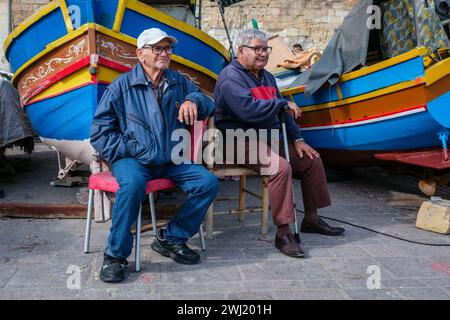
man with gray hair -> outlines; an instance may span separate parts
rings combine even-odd
[[[263,147],[268,152],[258,153],[258,160],[256,164],[246,162],[244,166],[258,172],[264,167],[265,174],[269,175],[268,185],[269,196],[274,223],[277,227],[275,246],[284,254],[291,257],[304,257],[304,253],[296,241],[288,225],[294,222],[294,213],[292,183],[292,175],[300,176],[305,214],[301,228],[301,232],[314,233],[336,236],[346,231],[342,228],[331,227],[319,217],[317,209],[325,207],[331,204],[323,165],[319,154],[303,140],[299,126],[295,123],[294,118],[301,116],[301,110],[295,103],[284,99],[278,89],[274,77],[264,69],[267,64],[272,48],[268,46],[268,40],[266,34],[258,30],[248,29],[241,33],[237,42],[237,57],[220,74],[215,88],[214,95],[216,104],[215,115],[215,126],[224,133],[228,129],[260,129],[279,130],[281,126],[280,114],[288,107],[289,111],[285,113],[290,159],[290,164],[284,157],[284,152],[268,145]],[[245,143],[244,157],[249,160],[249,154],[256,152],[250,143]],[[268,140],[258,136],[258,148]],[[234,143],[234,141],[226,141],[226,143]],[[278,165],[272,166],[275,161]]]

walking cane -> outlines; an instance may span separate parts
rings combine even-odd
[[[284,146],[285,154],[287,160],[290,165],[290,156],[288,146],[287,134],[286,127],[286,123],[285,114],[286,110],[290,110],[288,106],[285,106],[282,110],[280,115],[282,128]],[[294,236],[298,244],[301,242],[299,234],[297,219],[296,210],[296,205],[294,188],[294,184],[292,182],[292,189],[293,201],[294,211],[293,209],[294,217],[295,231]]]

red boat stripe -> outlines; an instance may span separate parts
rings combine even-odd
[[[127,72],[131,70],[133,68],[122,64],[108,59],[104,57],[100,56],[99,59],[99,63],[107,67],[109,67],[116,70],[120,72]]]
[[[70,66],[69,66],[52,76],[47,79],[46,84],[41,87],[38,85],[29,88],[22,96],[21,102],[24,106],[34,97],[58,81],[90,64],[90,57],[88,56]],[[120,72],[126,72],[132,69],[132,68],[116,62],[107,59],[99,56],[99,64],[109,67],[116,70]],[[86,85],[90,83],[98,83],[97,74],[93,74],[91,77],[91,82],[86,83],[62,92],[51,96],[52,97],[59,95]],[[36,101],[43,100],[40,99]]]
[[[71,65],[50,77],[45,81],[47,82],[44,86],[37,85],[28,89],[22,96],[21,101],[22,105],[25,105],[31,99],[49,87],[56,82],[77,71],[90,64],[90,57],[88,56],[81,60]]]
[[[327,126],[338,125],[347,124],[365,121],[380,118],[387,117],[393,115],[399,114],[414,110],[424,108],[426,111],[427,109],[426,105],[422,105],[418,106],[394,112],[387,113],[380,115],[362,118],[354,120],[351,120],[339,122],[332,122],[321,124],[301,124],[301,127],[304,128],[318,127]]]
[[[64,91],[60,92],[59,93],[47,96],[40,99],[33,100],[30,104],[31,104],[45,100],[56,97],[71,91],[81,88],[90,84],[97,84],[95,83],[90,81],[88,82],[87,82],[77,86]],[[27,102],[31,100],[30,98]]]

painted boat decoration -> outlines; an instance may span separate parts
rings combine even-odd
[[[105,89],[112,80],[122,73],[130,70],[138,61],[135,54],[136,39],[142,30],[153,27],[160,28],[179,39],[172,57],[171,68],[186,74],[206,92],[212,92],[218,73],[229,63],[230,55],[222,45],[205,33],[191,25],[176,19],[140,1],[132,0],[60,0],[51,2],[16,28],[8,37],[4,46],[6,56],[14,72],[13,82],[20,92],[22,103],[34,128],[45,144],[55,148],[67,158],[88,164],[92,161],[93,150],[89,143],[89,130],[95,108]],[[184,1],[194,6],[194,1]]]
[[[319,149],[326,162],[339,166],[369,165],[374,154],[390,151],[409,150],[439,146],[441,143],[438,136],[443,127],[450,128],[450,57],[425,69],[423,61],[428,50],[420,48],[364,69],[343,75],[337,85],[323,88],[310,97],[304,97],[304,87],[290,88],[282,90],[283,95],[295,101],[302,109],[303,113],[299,122],[306,140],[313,146]]]
[[[309,96],[305,96],[305,86],[289,86],[297,72],[280,68],[273,71],[282,87],[281,91],[284,96],[296,102],[301,108],[303,112],[299,121],[306,141],[319,150],[324,161],[331,166],[346,167],[375,165],[381,163],[374,155],[389,152],[409,151],[442,146],[439,134],[450,128],[450,53],[448,48],[441,48],[430,55],[430,48],[422,46],[351,72],[343,73],[336,85],[325,85]],[[416,0],[418,6],[422,1]]]

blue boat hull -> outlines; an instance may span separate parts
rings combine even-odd
[[[399,117],[399,118],[383,120],[378,122],[358,125],[342,128],[331,128],[325,129],[303,130],[303,135],[308,143],[316,148],[321,149],[350,150],[360,151],[369,150],[385,151],[398,150],[407,150],[437,146],[440,144],[437,133],[442,127],[427,111],[422,111],[418,113]]]
[[[299,121],[305,140],[313,147],[320,150],[326,163],[342,166],[363,165],[371,165],[377,162],[373,155],[379,153],[400,152],[438,147],[442,144],[437,133],[450,129],[450,57],[425,68],[424,59],[426,51],[420,48],[414,51],[355,72],[343,75],[339,83],[333,86],[324,86],[308,98],[301,87],[285,88],[282,93],[302,107],[303,113]]]
[[[26,107],[26,111],[34,129],[41,137],[60,140],[82,140],[89,139],[90,135],[90,125],[99,100],[107,85],[97,84],[92,84],[55,97],[31,104]]]

